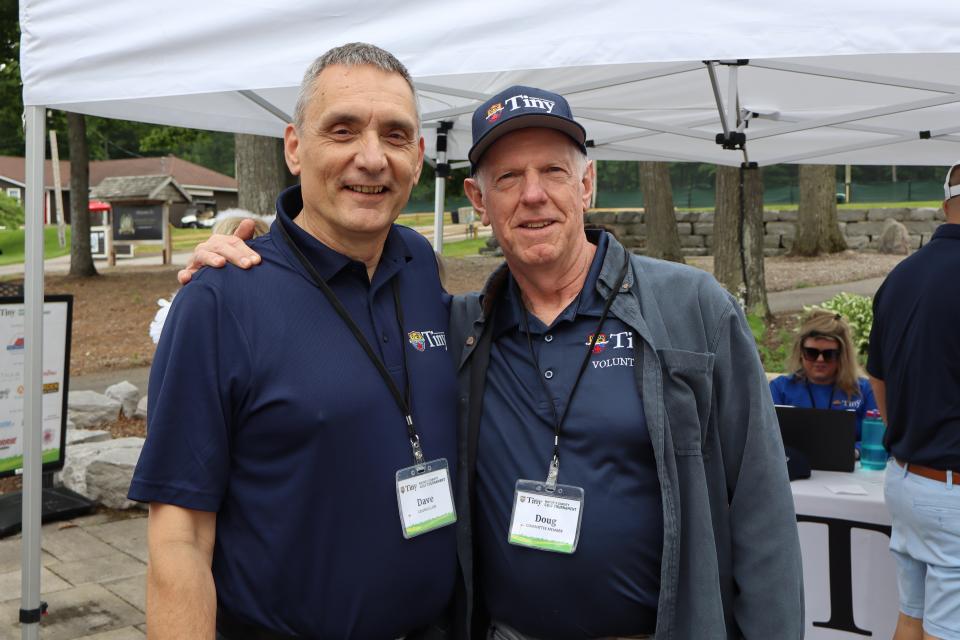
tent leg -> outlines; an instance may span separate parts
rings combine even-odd
[[[42,604],[40,600],[42,460],[42,318],[44,291],[43,236],[43,197],[45,106],[29,106],[25,108],[26,162],[26,189],[25,278],[24,282],[25,314],[24,420],[23,427],[22,556],[22,583],[20,617],[23,640],[39,639],[39,622]]]
[[[450,173],[450,167],[447,161],[447,133],[452,127],[453,123],[449,121],[439,121],[436,136],[436,168],[434,238],[433,245],[434,251],[438,254],[442,254],[443,244],[443,239],[445,192],[445,182]]]

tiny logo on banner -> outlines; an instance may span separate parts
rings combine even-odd
[[[9,351],[24,350],[24,336],[17,336],[11,343],[6,346],[6,350]]]

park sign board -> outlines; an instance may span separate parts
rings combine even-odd
[[[47,295],[45,299],[43,313],[42,396],[42,412],[41,417],[43,472],[61,470],[65,459],[66,426],[73,295]],[[25,373],[25,313],[23,297],[0,297],[0,477],[20,474],[23,464]]]
[[[134,205],[112,204],[112,220],[113,240],[121,242],[130,241],[142,241],[147,240],[160,241],[164,240],[164,205],[158,204]]]

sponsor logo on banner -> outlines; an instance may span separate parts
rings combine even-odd
[[[49,445],[53,443],[54,439],[54,434],[52,430],[43,430],[43,442],[45,445]]]
[[[447,347],[445,332],[439,331],[424,330],[422,331],[412,331],[408,333],[408,338],[411,345],[419,352],[424,352],[428,348],[435,348],[442,347],[445,351]]]
[[[17,440],[16,436],[11,438],[0,439],[0,450],[5,450],[16,444]]]
[[[0,390],[0,400],[9,398],[11,390],[10,388],[8,388]]]
[[[6,351],[16,351],[24,349],[24,336],[18,336],[6,346]]]
[[[11,420],[4,420],[0,421],[0,428],[5,427],[10,427],[14,426],[14,422]]]
[[[486,120],[491,123],[496,121],[500,118],[504,108],[502,103],[496,103],[490,107],[487,111],[486,116]]]
[[[59,390],[59,382],[53,382],[49,383],[44,383],[42,394],[57,393]]]

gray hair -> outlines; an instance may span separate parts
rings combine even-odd
[[[396,57],[387,51],[374,45],[360,42],[354,42],[332,48],[317,58],[307,69],[303,77],[297,97],[294,114],[294,125],[299,131],[303,124],[308,103],[315,93],[317,78],[326,67],[335,65],[352,66],[369,65],[389,73],[395,73],[401,76],[411,89],[417,113],[418,128],[420,110],[416,90],[408,70]]]

